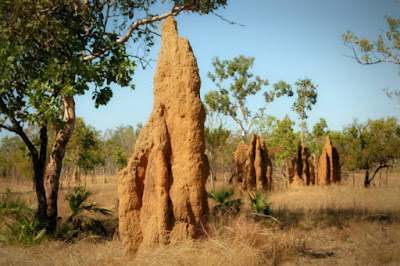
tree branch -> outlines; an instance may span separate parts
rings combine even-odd
[[[382,59],[377,59],[374,61],[368,62],[364,60],[360,59],[353,45],[348,45],[350,44],[345,43],[345,46],[351,49],[353,53],[353,56],[349,56],[345,55],[343,56],[348,57],[356,60],[359,64],[364,65],[372,65],[380,63],[390,63],[398,65],[400,65],[400,61],[396,60]],[[374,51],[372,51],[373,57],[376,58],[378,57],[374,55]]]
[[[232,25],[237,25],[243,27],[244,27],[244,25],[233,21],[228,20],[222,16],[218,14],[213,11],[209,12],[211,13],[219,18],[224,21]]]
[[[13,126],[13,127],[6,126],[2,124],[0,127],[15,133],[20,136],[23,140],[25,144],[26,144],[32,155],[34,160],[38,160],[38,152],[34,145],[33,144],[23,130],[21,126],[15,118],[12,111],[8,108],[3,99],[4,98],[0,98],[0,110],[7,115],[7,116],[10,120]]]
[[[374,172],[374,173],[372,177],[369,181],[370,182],[374,179],[378,171],[384,168],[390,167],[391,166],[385,163],[382,164],[382,162],[378,167]]]
[[[117,40],[116,43],[124,43],[129,40],[132,34],[139,26],[150,23],[162,20],[168,17],[178,15],[181,11],[186,10],[191,10],[191,6],[182,6],[180,7],[175,7],[173,8],[168,12],[161,15],[156,16],[139,20],[132,24],[125,35]],[[105,52],[111,49],[110,45],[107,47],[103,48],[101,52],[99,53],[88,55],[83,58],[83,60],[88,61],[94,60],[95,59]]]

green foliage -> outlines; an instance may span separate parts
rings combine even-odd
[[[0,94],[4,102],[0,110],[2,115],[11,115],[19,121],[35,123],[43,125],[44,121],[61,123],[60,114],[64,96],[83,95],[89,88],[89,82],[95,86],[93,97],[96,107],[108,103],[112,96],[111,83],[115,83],[121,86],[128,86],[132,80],[137,61],[146,66],[145,56],[154,44],[154,30],[157,29],[158,14],[152,13],[158,1],[138,1],[126,0],[108,1],[104,3],[94,0],[85,1],[67,0],[3,0],[0,5]],[[179,0],[170,2],[175,6],[175,15],[182,11],[195,12],[206,15],[219,7],[227,6],[227,0],[197,1]],[[140,47],[144,47],[144,55],[137,54],[133,57],[128,55],[125,44],[128,40]],[[125,33],[134,22],[145,18],[142,22],[143,26],[129,33]],[[16,126],[12,120],[9,125],[10,129]],[[120,20],[112,19],[120,16]]]
[[[204,135],[205,134],[206,147],[210,147],[211,148],[216,149],[221,146],[224,145],[225,141],[229,138],[231,131],[224,129],[221,124],[219,127],[212,129],[211,127],[211,129],[207,127],[205,129]]]
[[[318,86],[315,86],[309,78],[301,79],[295,82],[297,97],[296,101],[293,103],[292,110],[296,112],[299,116],[300,121],[301,133],[302,133],[301,138],[302,143],[304,143],[304,134],[306,127],[305,121],[308,117],[306,111],[312,109],[312,105],[316,104],[318,95],[316,91]]]
[[[2,197],[0,204],[0,242],[2,241],[9,244],[33,244],[45,241],[45,237],[46,229],[40,229],[40,222],[34,217],[35,210],[32,206],[28,207],[24,201],[19,197],[14,197],[10,189],[6,188],[4,195]]]
[[[328,127],[325,119],[320,117],[319,122],[317,122],[314,126],[312,131],[312,135],[316,137],[321,137],[326,136],[328,131],[327,132]]]
[[[347,144],[346,157],[345,163],[349,170],[362,169],[368,169],[380,166],[388,165],[392,164],[394,160],[400,157],[400,152],[398,148],[400,145],[400,126],[397,119],[398,118],[390,117],[386,119],[369,120],[365,123],[361,124],[356,121],[349,125],[343,130],[344,140]]]
[[[141,130],[143,126],[140,122],[134,127],[130,125],[124,126],[122,125],[113,130],[109,129],[104,133],[103,140],[103,147],[106,163],[107,168],[112,169],[119,169],[124,167],[127,165],[128,157],[133,153],[135,146],[136,141],[138,138]]]
[[[124,168],[127,164],[127,156],[124,149],[119,147],[115,147],[113,151],[113,155],[114,161],[118,167],[119,169]]]
[[[68,162],[73,163],[77,165],[85,171],[93,170],[98,165],[104,165],[105,161],[101,151],[102,145],[101,147],[102,142],[100,138],[100,132],[96,130],[91,126],[86,124],[82,118],[77,118],[76,120],[74,132],[69,142],[69,145],[67,149],[66,158]]]
[[[306,79],[299,79],[299,80],[295,82],[297,96],[297,100],[294,103],[292,108],[297,114],[298,112],[300,119],[304,119],[308,118],[306,111],[312,109],[312,105],[316,104],[318,94],[317,94],[316,90],[318,86],[315,86],[309,78],[304,78]]]
[[[400,20],[386,15],[385,18],[387,23],[388,29],[384,34],[378,36],[377,40],[373,41],[363,38],[358,37],[348,30],[347,33],[342,35],[342,38],[346,46],[347,46],[353,50],[355,59],[362,64],[373,64],[383,62],[393,63],[398,64],[400,61]]]
[[[30,161],[29,152],[21,139],[17,137],[10,137],[6,136],[1,139],[0,146],[0,177],[5,178],[13,177],[14,178],[21,178],[19,177],[27,178],[31,178],[33,171],[32,166]]]
[[[330,135],[326,121],[323,117],[318,120],[320,121],[315,124],[311,133],[308,137],[307,142],[308,145],[311,153],[317,155],[321,154],[325,141],[327,135]]]
[[[219,204],[219,205],[224,206],[226,205],[226,203],[230,197],[232,197],[234,193],[234,189],[225,188],[225,187],[218,190],[215,190],[209,193],[207,197],[211,198]]]
[[[229,200],[234,194],[234,189],[230,188],[223,187],[212,191],[208,193],[208,197],[214,200],[217,204],[214,208],[214,210],[220,210],[223,214],[230,210],[230,208],[239,208],[239,207],[241,203],[241,199]]]
[[[391,17],[387,15],[385,17],[388,28],[384,34],[378,36],[376,40],[371,40],[359,37],[349,30],[345,34],[341,35],[345,45],[352,50],[352,57],[359,63],[365,65],[370,65],[380,63],[385,63],[400,64],[400,19]],[[395,100],[400,105],[400,90],[396,89],[394,90],[384,89],[388,97]]]
[[[170,2],[174,2],[174,6],[192,6],[191,9],[193,11],[199,12],[200,15],[208,14],[209,13],[221,6],[224,7],[227,5],[227,0],[194,0],[196,1],[190,0],[173,0]],[[161,1],[165,3],[166,0]]]
[[[94,212],[100,212],[101,214],[108,215],[110,214],[110,211],[106,209],[97,207],[96,203],[92,203],[88,205],[83,206],[82,204],[87,200],[92,193],[85,187],[84,186],[80,186],[75,188],[73,192],[72,192],[66,196],[65,200],[67,200],[69,204],[71,212],[71,214],[68,218],[67,221],[73,221],[77,215],[78,216],[81,212],[85,211]]]
[[[205,130],[206,153],[208,157],[211,171],[212,178],[215,179],[218,171],[222,172],[225,171],[226,173],[226,166],[229,162],[232,157],[232,151],[228,148],[230,148],[228,141],[231,134],[231,131],[224,129],[221,124],[218,128],[212,128],[206,127]],[[212,181],[212,187],[213,185],[213,180]]]
[[[279,166],[286,160],[291,160],[296,153],[300,140],[299,134],[294,131],[293,127],[296,123],[290,119],[287,114],[282,120],[277,119],[273,117],[269,118],[269,122],[267,119],[267,123],[269,126],[268,134],[266,137],[266,143],[268,147],[276,147],[280,151],[275,154],[275,161]]]
[[[260,136],[267,140],[271,138],[273,134],[273,131],[276,129],[277,119],[276,117],[270,115],[266,115],[258,118],[254,121],[255,132]]]
[[[209,72],[208,76],[213,82],[217,86],[217,90],[211,91],[206,94],[204,98],[207,106],[207,110],[229,116],[239,125],[243,136],[246,137],[252,124],[257,117],[261,117],[265,108],[260,108],[259,113],[252,115],[247,105],[247,97],[251,95],[255,95],[265,86],[269,84],[268,79],[263,79],[258,76],[254,76],[250,71],[253,66],[255,58],[251,57],[246,57],[241,55],[230,60],[226,60],[220,61],[217,56],[211,61],[214,68],[214,73]],[[290,86],[284,82],[281,81],[273,85],[273,89],[264,93],[266,103],[272,102],[275,97],[279,97],[285,95],[291,96],[293,93]]]
[[[251,205],[252,209],[257,213],[260,214],[269,215],[271,214],[271,210],[269,205],[266,201],[267,199],[267,194],[260,191],[257,191],[254,195],[249,194],[249,198]]]
[[[89,84],[94,85],[93,99],[96,107],[107,104],[113,95],[111,84],[134,87],[131,83],[138,62],[144,68],[149,64],[145,57],[154,43],[153,39],[156,34],[157,22],[169,16],[175,16],[184,11],[205,14],[227,4],[227,0],[196,1],[182,0],[167,1],[173,4],[173,8],[161,15],[157,14],[159,7],[157,0],[145,1],[123,0],[107,1],[89,0],[85,1],[73,0],[1,0],[0,5],[0,128],[18,134],[29,149],[35,171],[34,176],[37,182],[43,180],[48,142],[47,125],[53,125],[60,137],[52,150],[52,156],[58,157],[56,170],[61,168],[65,150],[73,128],[75,106],[73,96],[85,94],[89,89]],[[86,149],[80,154],[78,162],[83,168],[92,170],[95,165],[104,163],[98,153]],[[35,145],[25,130],[27,125],[40,128],[40,138],[39,145]],[[45,200],[39,200],[40,217],[45,217]],[[131,49],[137,54],[127,54],[128,41],[139,49]],[[38,198],[45,198],[43,186],[38,183]],[[58,186],[52,186],[53,191],[46,191],[48,195],[57,195]],[[57,181],[60,177],[60,170],[49,174]],[[144,48],[142,55],[139,48]],[[48,208],[56,208],[56,205]]]
[[[66,222],[62,225],[58,233],[59,237],[73,241],[83,233],[99,235],[103,236],[107,236],[109,233],[104,223],[111,221],[109,220],[104,221],[93,218],[89,218],[83,215],[84,212],[99,213],[108,216],[112,213],[110,210],[104,208],[98,207],[95,202],[85,205],[85,203],[92,193],[84,186],[79,186],[66,196],[65,200],[68,201],[71,212],[71,215],[67,218]]]

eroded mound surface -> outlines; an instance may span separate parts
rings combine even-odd
[[[341,172],[339,159],[339,155],[335,147],[333,147],[331,142],[329,136],[326,136],[326,141],[321,155],[318,159],[317,173],[318,179],[318,183],[322,185],[331,185],[329,184],[340,182],[341,178]]]
[[[315,170],[309,150],[305,145],[301,145],[299,148],[297,153],[293,160],[286,162],[286,175],[288,176],[290,185],[293,186],[306,186],[315,184]]]
[[[236,178],[237,178],[238,184],[244,191],[248,190],[259,189],[272,189],[272,164],[268,152],[267,148],[263,139],[253,133],[249,146],[240,142],[235,152]]]
[[[205,190],[205,185],[209,170],[208,162],[205,154],[204,131],[205,111],[199,95],[200,85],[197,63],[188,40],[178,37],[176,22],[173,18],[167,18],[162,25],[162,44],[154,80],[154,104],[151,116],[142,130],[134,152],[129,161],[128,166],[119,173],[119,231],[127,254],[133,254],[141,247],[149,247],[168,243],[173,239],[192,237],[197,237],[208,214],[207,198]]]

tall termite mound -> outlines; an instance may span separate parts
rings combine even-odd
[[[251,137],[250,146],[240,142],[235,152],[235,156],[236,176],[238,184],[244,191],[248,190],[259,189],[266,189],[271,190],[272,186],[272,165],[271,161],[269,157],[267,148],[263,139],[258,136],[254,134]]]
[[[142,130],[136,144],[135,150],[128,163],[127,167],[119,173],[119,230],[126,254],[131,255],[137,252],[138,248],[145,248],[169,243],[172,239],[195,238],[200,234],[208,214],[207,195],[205,189],[206,180],[209,173],[209,166],[205,152],[204,131],[205,111],[200,98],[200,80],[197,63],[188,40],[178,37],[176,21],[172,18],[167,18],[162,25],[162,43],[154,79],[154,104],[151,116]]]
[[[293,160],[286,163],[286,175],[288,176],[289,182],[291,186],[302,186],[306,185],[307,186],[315,184],[315,170],[309,150],[305,145],[300,145],[297,153]]]
[[[318,159],[317,172],[318,179],[318,183],[322,185],[331,185],[329,184],[340,182],[341,178],[339,155],[335,147],[333,147],[329,136],[326,136],[326,141],[321,155]]]

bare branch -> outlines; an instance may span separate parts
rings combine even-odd
[[[224,21],[232,25],[236,25],[239,26],[244,27],[244,25],[233,21],[228,20],[222,16],[218,14],[213,11],[211,11],[211,13],[219,18]]]

